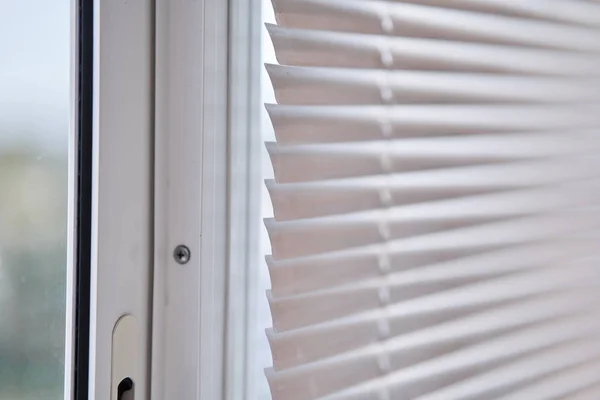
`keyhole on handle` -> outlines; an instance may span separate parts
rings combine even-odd
[[[117,388],[117,400],[134,400],[134,383],[131,378],[127,377],[122,380],[119,384]]]

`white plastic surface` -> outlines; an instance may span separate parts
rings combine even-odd
[[[140,334],[138,325],[135,317],[128,315],[123,315],[117,322],[113,331],[112,342],[112,359],[111,400],[134,400],[133,393],[129,394],[129,399],[126,397],[118,398],[118,385],[126,378],[132,379],[135,391],[135,385],[139,380],[141,373],[140,365],[138,363],[138,354],[140,351]]]

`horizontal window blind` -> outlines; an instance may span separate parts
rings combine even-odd
[[[273,0],[278,25],[267,25],[279,65],[266,65],[278,103],[266,105],[277,141],[266,145],[274,170],[274,179],[266,181],[275,216],[265,221],[273,252],[267,258],[272,288],[267,294],[274,324],[267,332],[274,363],[266,372],[273,399],[385,400],[406,399],[600,399],[600,276],[598,244],[600,237],[600,112],[600,2],[577,0]]]

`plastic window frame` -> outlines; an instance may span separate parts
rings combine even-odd
[[[135,317],[138,327],[135,357],[135,398],[236,399],[249,398],[253,375],[248,373],[252,337],[247,333],[253,323],[253,278],[259,251],[256,221],[260,211],[260,136],[258,132],[260,108],[260,44],[261,14],[260,0],[211,0],[189,1],[151,0],[124,1],[110,0],[82,0],[93,6],[93,94],[90,287],[89,310],[81,309],[77,296],[78,269],[75,255],[69,271],[72,282],[68,295],[70,310],[89,315],[89,359],[87,381],[73,371],[81,360],[74,346],[81,323],[74,318],[69,319],[66,362],[65,399],[110,399],[117,383],[112,375],[116,356],[112,352],[112,336],[116,323],[124,314]],[[173,248],[182,243],[191,249],[190,261],[183,266],[174,261]],[[72,213],[77,209],[77,159],[71,159]],[[70,252],[78,251],[76,219],[70,220]],[[77,114],[77,76],[74,80],[73,114]],[[75,392],[78,381],[88,385],[87,397],[81,387]],[[72,147],[80,145],[75,134]],[[73,117],[73,134],[78,120]]]
[[[150,0],[127,1],[73,0],[73,31],[77,32],[73,53],[71,133],[70,186],[69,256],[67,305],[68,309],[65,370],[65,399],[112,399],[116,382],[113,375],[112,335],[117,322],[123,315],[131,315],[136,319],[138,327],[132,352],[121,357],[133,359],[130,376],[135,377],[136,398],[149,398],[151,296],[153,232],[153,85],[154,2]],[[81,210],[81,198],[91,198],[90,210]],[[90,72],[92,84],[83,93],[78,86],[90,84]]]
[[[253,292],[258,246],[258,222],[261,178],[259,121],[260,109],[260,51],[261,13],[260,0],[220,0],[182,1],[156,0],[155,177],[155,233],[152,352],[152,398],[217,399],[252,399],[252,376],[249,372],[252,348],[249,330],[253,323]],[[192,256],[186,265],[178,265],[173,258],[173,249],[180,244],[189,246]]]

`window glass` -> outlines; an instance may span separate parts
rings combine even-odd
[[[63,399],[65,314],[67,204],[67,176],[71,39],[70,0],[0,0],[0,400]]]

